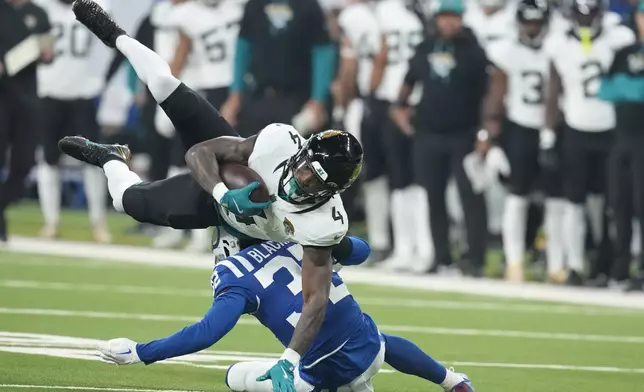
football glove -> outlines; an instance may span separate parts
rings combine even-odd
[[[137,343],[127,338],[117,338],[102,342],[97,345],[98,357],[104,362],[120,365],[126,365],[139,363],[141,362],[136,349]]]
[[[546,128],[541,130],[539,136],[539,141],[540,151],[538,159],[540,166],[548,170],[556,170],[559,164],[559,158],[555,146],[557,137],[554,131]]]
[[[250,194],[256,189],[260,187],[260,182],[254,181],[243,188],[230,190],[222,183],[216,185],[213,194],[213,195],[220,205],[224,206],[232,213],[241,217],[249,217],[257,215],[270,206],[271,202],[257,203],[250,200]]]
[[[272,392],[296,392],[294,381],[294,370],[295,366],[289,361],[285,359],[281,359],[263,375],[257,378],[257,382],[265,381],[270,379],[272,382]]]

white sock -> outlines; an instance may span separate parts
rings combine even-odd
[[[273,392],[272,385],[270,382],[258,382],[256,379],[270,369],[274,364],[274,362],[241,362],[233,365],[227,370],[225,382],[231,390],[237,392]],[[296,384],[296,390],[300,391]],[[296,380],[300,378],[297,376]]]
[[[509,193],[507,192],[505,186],[498,180],[496,179],[491,182],[489,188],[484,192],[488,216],[488,231],[491,233],[498,234],[503,232],[504,218],[504,212],[507,211],[505,201]]]
[[[142,182],[139,176],[135,173],[129,170],[128,166],[124,162],[117,160],[111,160],[104,165],[103,169],[107,178],[108,188],[110,195],[113,200],[113,205],[116,210],[120,212],[124,212],[123,205],[123,195],[126,189],[135,184]]]
[[[147,85],[152,95],[159,104],[170,96],[177,88],[182,83],[172,75],[169,65],[157,54],[132,38],[124,35],[117,38],[116,43],[117,48],[123,53],[133,67],[139,78],[143,83]]]
[[[389,191],[386,178],[382,177],[365,183],[363,188],[364,192],[365,208],[366,219],[369,242],[373,249],[382,250],[390,248],[389,223]]]
[[[84,186],[86,194],[90,221],[93,226],[106,225],[106,203],[107,191],[106,180],[100,168],[88,165],[83,169],[84,179]]]
[[[455,373],[450,369],[446,369],[446,375],[445,380],[439,385],[444,388],[445,391],[449,391],[455,387],[455,386],[464,381],[464,378],[460,375]]]
[[[569,201],[566,205],[563,221],[564,239],[565,252],[567,257],[569,268],[581,274],[584,270],[585,250],[586,222],[584,212],[584,206],[580,204],[574,204]]]
[[[414,244],[413,227],[410,212],[414,211],[409,202],[407,195],[407,190],[401,189],[391,191],[391,213],[393,236],[394,241],[393,248],[394,255],[401,257],[410,256],[413,252]]]
[[[429,220],[429,205],[426,191],[422,186],[414,185],[405,190],[406,194],[406,198],[408,201],[408,205],[414,207],[408,209],[412,214],[412,219],[413,225],[410,225],[413,231],[413,235],[415,239],[416,254],[421,258],[425,258],[433,261],[434,255],[434,251]]]
[[[60,172],[58,167],[43,163],[38,166],[38,177],[37,175],[38,190],[40,205],[44,220],[46,226],[57,226],[59,223],[59,218],[61,199],[61,187]]]
[[[566,209],[566,200],[558,198],[547,198],[545,202],[545,214],[544,221],[546,241],[547,270],[549,274],[554,274],[559,272],[564,269],[564,262],[565,258],[564,247],[564,241],[563,219]]]
[[[601,195],[589,195],[586,202],[586,206],[588,213],[590,227],[591,233],[595,245],[597,245],[601,243],[603,236],[604,210],[605,198]]]
[[[503,220],[502,231],[504,252],[506,260],[509,265],[522,265],[525,252],[525,240],[527,225],[527,219],[529,203],[527,198],[509,193],[505,201],[505,209],[503,215]]]

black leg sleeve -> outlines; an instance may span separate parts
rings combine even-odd
[[[212,196],[203,190],[190,174],[186,173],[159,181],[136,184],[127,189],[123,196],[123,206],[126,213],[139,222],[153,224],[159,226],[167,226],[177,229],[200,229],[219,225],[219,216],[216,210]]]
[[[217,137],[226,136],[230,136],[239,137],[238,133],[234,130],[214,107],[202,96],[182,83],[167,99],[160,104],[160,105],[172,122],[186,150],[197,144]]]

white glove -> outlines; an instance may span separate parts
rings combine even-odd
[[[141,361],[136,350],[137,343],[127,338],[116,338],[97,344],[98,356],[102,361],[119,365],[126,365],[140,363]]]
[[[553,130],[548,128],[540,129],[539,139],[540,149],[544,150],[548,150],[554,148],[556,140],[556,135]]]

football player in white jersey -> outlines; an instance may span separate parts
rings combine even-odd
[[[44,161],[38,165],[38,185],[40,204],[44,219],[44,226],[41,231],[41,235],[48,238],[58,237],[61,197],[61,182],[59,165],[60,153],[57,147],[57,141],[62,137],[68,135],[81,135],[94,139],[100,139],[100,130],[96,117],[97,113],[96,98],[102,93],[104,86],[104,75],[98,70],[106,68],[107,62],[106,49],[89,30],[75,20],[70,0],[50,0],[41,2],[51,21],[55,44],[54,60],[49,64],[41,64],[38,70],[39,93],[43,103],[43,139]],[[88,165],[83,168],[84,180],[90,219],[93,229],[94,240],[98,242],[109,242],[110,237],[106,224],[106,186],[104,177],[97,168]],[[100,4],[107,5],[105,0]]]
[[[291,340],[280,361],[268,371],[265,379],[272,379],[274,391],[293,391],[294,369],[317,335],[323,321],[330,290],[332,270],[331,249],[346,236],[349,223],[339,194],[352,185],[361,170],[363,157],[362,148],[356,138],[343,131],[325,131],[304,140],[292,126],[273,123],[248,139],[241,139],[215,108],[202,97],[173,76],[167,63],[156,54],[130,37],[92,0],[76,0],[73,7],[76,17],[108,46],[117,48],[127,57],[141,80],[172,121],[186,146],[191,146],[185,157],[192,175],[180,175],[161,181],[144,184],[126,165],[130,155],[127,147],[94,143],[81,137],[67,137],[58,142],[61,150],[72,157],[103,168],[108,179],[108,186],[116,208],[140,221],[182,229],[223,225],[239,237],[293,241],[303,246],[302,269],[303,308]],[[261,185],[256,181],[243,188],[228,190],[219,173],[220,162],[246,165],[261,176],[270,194],[270,201],[259,203],[250,200],[250,193]]]
[[[516,8],[516,1],[498,0],[470,0],[465,9],[464,20],[464,24],[470,28],[475,34],[484,49],[488,44],[495,41],[512,35],[515,30],[514,23],[514,19]]]
[[[528,217],[529,197],[537,182],[541,182],[547,197],[545,203],[545,229],[547,240],[548,275],[551,280],[560,280],[564,259],[562,240],[561,218],[564,206],[563,200],[558,197],[554,174],[539,166],[539,130],[544,127],[545,98],[549,67],[549,59],[543,47],[544,40],[549,31],[551,9],[546,0],[521,0],[518,5],[516,17],[519,35],[490,44],[486,53],[493,65],[490,88],[484,104],[484,127],[493,139],[498,138],[503,127],[503,143],[510,165],[509,194],[506,198],[502,232],[505,257],[507,262],[506,276],[509,280],[522,281],[524,276],[522,267],[526,250],[525,240]],[[504,109],[508,123],[502,126]]]
[[[375,10],[378,1],[368,0],[358,0],[348,5],[339,15],[339,25],[342,32],[340,53],[341,59],[339,78],[344,98],[354,95],[353,90],[356,85],[362,109],[362,117],[359,129],[360,138],[366,152],[364,193],[367,229],[369,240],[373,249],[371,261],[382,261],[388,254],[391,248],[389,228],[389,189],[387,179],[387,151],[383,138],[383,126],[387,120],[386,104],[376,101],[373,95],[378,85],[378,79],[383,75],[376,75],[373,71],[374,61],[382,61],[381,49],[384,38],[380,30]],[[348,101],[341,104],[346,105]]]
[[[548,38],[545,49],[550,59],[550,74],[546,107],[545,126],[540,132],[541,149],[550,150],[559,136],[562,140],[564,193],[568,201],[563,221],[565,251],[570,271],[567,283],[574,285],[584,284],[582,274],[584,269],[586,228],[584,205],[589,194],[603,195],[606,179],[606,160],[612,144],[612,131],[615,126],[615,113],[612,105],[597,98],[601,77],[609,68],[617,51],[635,41],[634,33],[624,25],[608,25],[602,21],[607,4],[601,0],[570,0],[572,27],[566,34],[556,34]],[[601,238],[603,199],[598,197],[589,198],[593,232],[595,239]],[[557,125],[561,98],[565,129],[561,136],[553,132]]]
[[[181,20],[178,16],[186,14],[178,12],[185,5],[193,3],[193,0],[163,0],[154,5],[151,12],[150,20],[154,27],[154,49],[166,62],[171,63],[176,60],[176,51],[181,41]],[[166,114],[158,106],[155,115],[155,129],[162,137],[170,139],[170,143],[162,144],[168,147],[169,165],[167,176],[170,177],[186,171],[184,155],[185,150],[175,132],[174,127]],[[187,59],[181,62],[181,67],[173,70],[173,74],[180,78],[187,85],[195,89],[199,89],[200,81],[203,76],[201,61],[193,55],[186,54]],[[159,248],[173,248],[179,246],[183,240],[184,231],[170,228],[163,228],[153,240],[152,245]],[[191,230],[190,235],[190,240],[186,246],[187,250],[201,252],[207,250],[209,244],[208,231],[204,230]]]
[[[206,98],[215,108],[220,109],[228,97],[228,89],[233,79],[233,63],[235,52],[235,43],[239,30],[239,26],[244,10],[244,0],[194,0],[180,4],[173,9],[174,18],[177,24],[180,36],[173,60],[170,64],[173,75],[178,76],[187,62],[197,62],[199,69],[199,76],[190,87],[204,93]]]
[[[385,116],[382,120],[382,141],[386,147],[387,155],[387,174],[391,195],[391,216],[393,236],[393,253],[386,265],[395,269],[410,269],[417,272],[428,272],[433,260],[433,247],[429,225],[427,194],[423,188],[414,184],[411,138],[395,125],[388,115],[391,104],[395,102],[408,69],[408,61],[413,57],[416,46],[422,42],[424,35],[424,15],[419,2],[412,0],[383,0],[376,3],[375,12],[380,32],[384,38],[380,52],[375,58],[373,66],[372,89],[374,99]],[[419,89],[414,98],[418,99]]]

